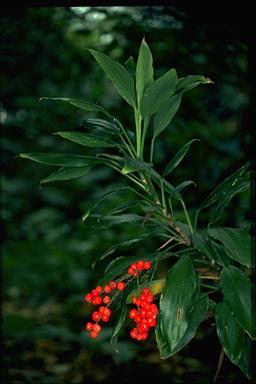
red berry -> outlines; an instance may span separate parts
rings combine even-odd
[[[137,338],[137,340],[141,341],[142,339],[143,341],[143,337],[142,333],[138,333]]]
[[[96,305],[100,305],[102,302],[102,298],[98,296],[98,297],[95,298]]]
[[[130,335],[133,339],[137,339],[137,329],[135,328],[133,328],[130,333]]]
[[[101,320],[104,322],[108,322],[109,320],[109,316],[103,315],[102,314]]]
[[[86,301],[89,303],[90,303],[92,299],[92,296],[89,292],[87,295],[86,293],[85,300]]]
[[[91,291],[92,297],[96,298],[94,297],[96,297],[100,294],[99,293],[96,289],[94,289]]]
[[[125,288],[125,283],[123,282],[118,282],[117,284],[117,288],[119,291],[123,291]]]
[[[92,313],[92,319],[95,321],[99,321],[101,317],[101,316],[99,312],[96,311]]]
[[[155,327],[156,325],[156,320],[154,318],[150,318],[146,321],[148,322],[148,326],[151,327]]]
[[[133,305],[134,304],[137,304],[137,298],[135,296],[132,300]]]
[[[97,293],[101,293],[102,291],[102,287],[101,286],[97,286],[95,289],[99,292]]]
[[[106,293],[110,293],[111,291],[111,287],[108,285],[104,287],[104,292]]]
[[[136,263],[134,263],[130,265],[130,268],[135,271],[136,271],[137,267]]]
[[[141,322],[139,325],[139,331],[142,332],[147,332],[149,328],[150,327],[146,324]]]
[[[93,324],[89,322],[87,323],[85,328],[87,329],[85,330],[91,331],[93,327]]]
[[[136,263],[136,266],[137,270],[142,271],[144,268],[144,261],[140,260]]]
[[[142,294],[143,294],[147,295],[150,291],[148,287],[144,287],[142,290]]]
[[[145,261],[144,264],[144,268],[145,270],[149,270],[150,269],[152,265],[151,262],[147,261]]]
[[[92,338],[96,338],[98,335],[98,333],[94,331],[91,331],[90,334],[91,339]]]
[[[130,268],[128,268],[128,271],[127,271],[129,275],[135,274],[134,273],[134,269]]]
[[[144,340],[148,338],[148,333],[147,332],[143,332],[142,335],[142,340]]]
[[[136,309],[132,309],[129,314],[129,317],[132,319],[136,319],[134,318],[138,316],[138,311]]]
[[[110,281],[109,285],[111,289],[115,289],[116,287],[116,282],[114,281]]]
[[[106,304],[108,304],[111,300],[109,296],[105,296],[103,299],[103,303]]]
[[[101,329],[101,326],[97,324],[93,324],[92,327],[93,331],[97,333],[99,333]]]
[[[104,311],[101,313],[105,316],[108,316],[108,318],[111,314],[111,310],[109,308],[105,307],[104,306]]]

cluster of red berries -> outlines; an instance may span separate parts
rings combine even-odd
[[[154,295],[149,288],[146,287],[142,289],[142,292],[138,298],[134,297],[132,300],[132,303],[137,305],[137,309],[131,309],[130,314],[129,312],[129,317],[135,321],[136,327],[131,330],[130,334],[133,339],[142,340],[146,340],[148,336],[149,329],[156,326],[156,321],[158,310],[156,304],[152,303],[154,299]]]
[[[92,319],[96,323],[88,322],[86,324],[85,329],[90,332],[90,338],[96,338],[101,330],[101,327],[98,323],[99,321],[108,322],[112,311],[108,308],[116,295],[110,297],[110,293],[116,289],[116,293],[125,290],[126,284],[122,280],[128,279],[136,277],[144,270],[149,270],[151,267],[151,262],[139,260],[139,261],[130,265],[128,269],[127,274],[117,281],[110,281],[109,284],[104,287],[98,286],[84,296],[86,302],[91,304],[100,306],[98,310],[92,313]],[[142,293],[139,298],[133,298],[133,303],[138,305],[138,310],[133,309],[130,313],[130,318],[133,318],[137,324],[137,327],[132,330],[131,335],[134,338],[138,340],[145,340],[148,336],[149,327],[154,327],[156,324],[157,309],[156,305],[152,303],[154,296],[148,288],[143,288]]]

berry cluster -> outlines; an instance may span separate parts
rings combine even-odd
[[[152,303],[154,299],[154,295],[149,288],[146,287],[142,289],[142,292],[138,298],[134,297],[132,300],[132,303],[137,305],[137,309],[131,309],[130,314],[129,312],[129,317],[135,321],[136,327],[132,329],[130,333],[131,337],[138,340],[146,340],[148,336],[149,328],[156,326],[156,321],[158,310],[156,304]]]
[[[96,323],[87,322],[84,328],[88,331],[91,338],[96,338],[101,330],[101,327],[98,323],[99,321],[108,322],[112,311],[108,308],[113,300],[117,295],[119,293],[125,289],[127,284],[144,270],[149,270],[151,267],[151,262],[139,260],[139,261],[130,265],[128,269],[127,274],[116,281],[110,281],[107,285],[103,287],[99,285],[90,292],[86,294],[84,298],[87,303],[100,306],[99,309],[92,313],[92,320]],[[134,298],[133,303],[138,305],[138,311],[134,310],[130,311],[130,317],[134,319],[137,324],[137,328],[134,329],[131,334],[133,338],[140,340],[146,339],[148,335],[148,331],[149,327],[154,327],[156,322],[157,308],[155,304],[151,304],[154,299],[154,296],[148,288],[143,288],[142,293],[139,299]],[[116,290],[115,294],[109,295]],[[125,284],[123,280],[128,280]],[[134,313],[134,317],[132,317],[131,313]]]

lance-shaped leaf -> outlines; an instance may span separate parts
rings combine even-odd
[[[194,184],[192,185],[196,186],[196,183],[195,182],[191,180],[186,180],[188,181],[185,181],[176,186],[175,187],[176,191],[180,192],[182,190],[190,185]]]
[[[211,239],[206,230],[200,230],[195,232],[192,236],[192,240],[194,248],[196,249],[211,260],[212,261],[222,266],[229,265],[230,261],[224,249],[223,245],[219,244],[215,241]]]
[[[192,339],[195,335],[200,324],[206,317],[209,305],[209,300],[207,295],[201,294],[198,298],[193,304],[193,308],[189,314],[188,321],[188,326],[184,334],[174,349],[172,349],[170,345],[164,336],[161,329],[161,317],[159,316],[158,322],[155,330],[157,343],[161,358],[164,359],[171,357],[187,345]]]
[[[165,287],[161,298],[159,307],[160,311],[160,327],[163,337],[171,351],[175,350],[185,333],[189,325],[189,315],[193,308],[195,302],[198,298],[199,294],[199,286],[198,279],[189,256],[185,255],[170,269],[167,275]]]
[[[189,142],[182,146],[182,147],[173,157],[164,169],[163,174],[164,177],[171,173],[180,163],[182,161],[189,149],[191,144],[196,141],[201,141],[197,139],[192,139],[194,140],[190,140]]]
[[[151,175],[153,179],[158,185],[161,189],[161,185],[163,185],[164,190],[172,197],[173,197],[180,201],[182,200],[182,196],[180,194],[173,185],[164,179],[163,179],[161,175],[159,175],[152,167],[150,170]]]
[[[129,157],[126,157],[125,159],[125,163],[123,168],[122,171],[123,174],[128,174],[137,171],[147,170],[150,169],[151,165],[151,164]]]
[[[133,57],[131,55],[125,63],[125,66],[129,72],[132,76],[133,77],[135,78],[136,74],[136,64]]]
[[[252,354],[253,356],[252,349],[252,342],[248,335],[246,333],[241,357],[238,365],[239,367],[248,378],[248,379],[252,379],[253,373],[253,359]],[[255,368],[254,370],[254,379],[255,377]]]
[[[72,132],[68,131],[61,131],[54,133],[66,139],[81,145],[88,147],[112,147],[119,146],[114,142],[98,136],[81,132],[77,132],[73,131]]]
[[[127,306],[125,301],[124,301],[119,311],[119,315],[114,326],[111,337],[111,342],[112,346],[117,353],[119,352],[117,348],[117,346],[118,336],[125,321],[127,314]]]
[[[214,82],[210,79],[201,75],[188,75],[187,77],[183,78],[179,78],[176,89],[176,93],[181,92],[179,91],[185,92],[192,89],[197,86],[201,84],[209,84]]]
[[[53,165],[67,167],[75,167],[92,166],[96,164],[104,163],[108,164],[108,160],[100,158],[93,157],[91,156],[73,155],[57,153],[22,153],[18,156],[37,162],[44,164]]]
[[[160,109],[156,115],[154,116],[153,123],[153,140],[155,140],[158,135],[160,135],[163,130],[169,125],[176,113],[179,107],[181,102],[182,94],[178,94],[170,97],[168,99]]]
[[[141,107],[141,113],[143,118],[146,116],[150,116],[158,112],[161,107],[174,92],[177,82],[177,75],[175,69],[171,69],[159,78],[145,90],[143,95]]]
[[[47,97],[43,97],[38,101],[46,100],[59,101],[66,102],[80,109],[84,110],[88,112],[99,112],[103,113],[109,117],[112,117],[112,115],[101,106],[97,104],[77,99],[67,98],[63,98],[59,97],[57,98]]]
[[[229,306],[223,301],[216,306],[215,313],[217,331],[218,337],[223,347],[224,351],[229,358],[233,363],[237,365],[241,357],[244,344],[244,333],[242,329],[231,314]]]
[[[118,93],[127,101],[127,103],[134,107],[136,106],[136,100],[134,79],[127,70],[126,68],[116,61],[115,61],[108,56],[104,54],[91,49],[89,50],[94,57],[98,63],[102,68],[113,84]]]
[[[210,236],[219,241],[223,244],[226,252],[229,257],[234,260],[245,266],[252,267],[251,238],[248,232],[242,229],[228,228],[215,228],[213,229],[207,229]]]
[[[153,60],[151,52],[145,40],[146,39],[143,39],[140,47],[137,64],[136,69],[136,87],[138,106],[140,110],[141,101],[143,96],[144,91],[148,86],[152,84],[154,80],[153,77]]]
[[[96,128],[101,130],[109,134],[113,135],[120,134],[120,127],[116,124],[115,124],[103,119],[89,118],[85,120],[84,120],[83,124],[87,129],[87,127],[92,129]],[[113,122],[118,121],[115,119],[113,119]]]
[[[218,220],[221,216],[222,212],[225,207],[235,195],[248,189],[250,185],[250,162],[248,162],[237,170],[214,189],[202,203],[199,208],[197,212],[212,205],[214,206],[211,210],[211,217],[209,223],[212,224]]]
[[[84,167],[63,167],[59,169],[59,170],[51,174],[45,178],[40,181],[40,184],[56,181],[64,181],[69,180],[80,177],[88,173],[92,168],[92,166],[86,166]]]
[[[252,285],[249,279],[241,270],[233,266],[229,266],[223,268],[221,275],[221,280],[220,282],[224,300],[227,304],[231,312],[231,314],[240,326],[252,339],[256,339],[256,335],[255,322],[253,316],[252,289]]]

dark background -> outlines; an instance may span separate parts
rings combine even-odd
[[[225,15],[215,12],[210,19],[205,16],[212,12],[205,4],[206,15],[191,13],[189,8],[158,6],[89,7],[77,8],[64,7],[14,8],[3,12],[1,20],[1,91],[2,155],[3,173],[1,182],[3,235],[2,262],[3,322],[5,379],[11,383],[130,383],[140,376],[145,380],[154,379],[162,383],[210,382],[214,376],[221,347],[211,320],[202,325],[196,338],[182,351],[168,360],[160,360],[153,335],[146,343],[140,344],[132,341],[128,336],[130,324],[122,332],[119,345],[120,353],[116,354],[110,345],[111,325],[106,326],[97,340],[90,340],[83,330],[83,325],[90,314],[90,309],[83,301],[83,295],[94,287],[104,270],[101,264],[94,272],[90,264],[111,245],[130,238],[140,230],[133,225],[114,226],[99,233],[90,221],[83,227],[81,217],[91,201],[109,188],[126,183],[118,174],[103,166],[83,177],[69,182],[57,182],[39,188],[39,181],[55,169],[18,158],[17,153],[33,151],[83,153],[84,148],[60,139],[51,134],[59,130],[81,129],[86,114],[70,106],[59,103],[37,102],[41,96],[79,98],[101,104],[120,119],[125,126],[132,126],[131,110],[121,99],[87,50],[91,48],[104,52],[123,64],[132,54],[136,59],[141,40],[144,35],[152,51],[157,77],[170,68],[175,66],[179,77],[191,74],[208,76],[214,81],[213,85],[200,86],[185,95],[181,108],[170,126],[157,142],[155,164],[158,171],[184,143],[194,138],[200,139],[201,143],[195,143],[181,165],[173,174],[171,181],[174,185],[188,179],[195,180],[197,187],[188,187],[184,195],[191,214],[205,196],[222,180],[248,159],[250,151],[248,48],[248,29],[241,24],[243,14]],[[224,212],[221,225],[244,227],[250,222],[250,203],[249,192],[245,192],[234,198]],[[227,383],[246,382],[240,370],[225,358],[219,379]],[[101,204],[100,209],[110,209],[132,197],[127,193],[123,193]],[[142,250],[135,247],[128,249],[131,255],[154,250],[155,243],[153,238]],[[207,210],[201,217],[198,225],[203,226],[208,219]],[[182,213],[177,210],[177,217],[182,218]]]

